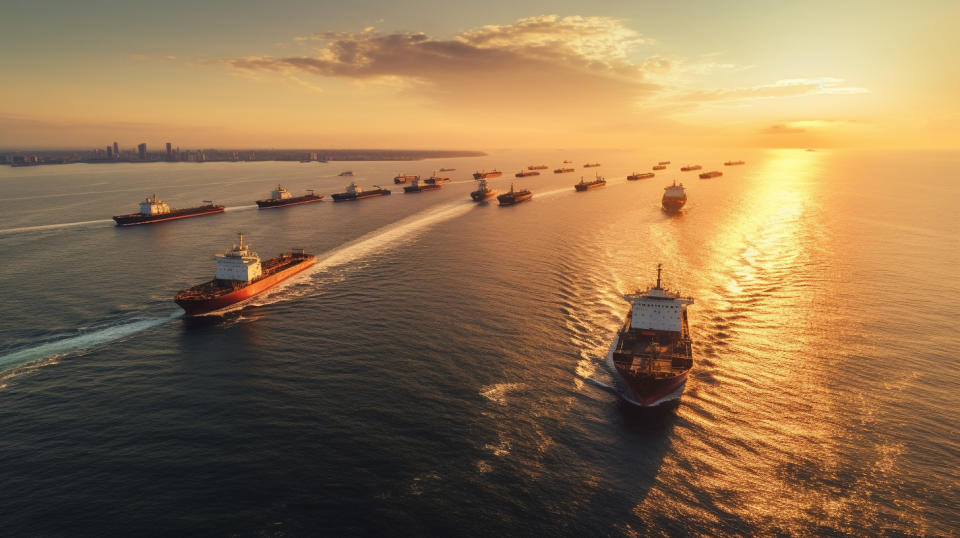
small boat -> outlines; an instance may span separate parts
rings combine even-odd
[[[442,172],[454,171],[457,169],[453,168],[440,168],[439,171]]]
[[[654,170],[664,170],[668,167],[665,165],[656,165],[651,168]]]
[[[486,179],[478,179],[477,182],[478,187],[477,190],[470,193],[472,199],[477,202],[483,201],[497,195],[498,191],[494,190],[489,187]]]
[[[604,178],[597,175],[593,181],[585,182],[582,176],[580,182],[574,185],[577,192],[584,192],[593,189],[606,186],[606,181]]]
[[[736,161],[728,161],[724,162],[724,165],[727,166],[744,165],[746,161],[740,160]]]
[[[439,177],[435,171],[432,176],[424,180],[425,183],[431,185],[439,185],[451,182],[451,178],[447,177]]]
[[[631,181],[650,178],[655,177],[655,173],[640,173],[634,172],[632,175],[628,175],[626,179]]]
[[[702,179],[709,179],[722,176],[723,174],[722,172],[718,171],[709,171],[711,172],[706,172],[699,174],[699,178]]]
[[[554,174],[567,173],[573,172],[576,170],[573,168],[558,168],[554,170]]]
[[[427,191],[439,190],[443,187],[439,184],[429,184],[425,181],[421,181],[418,177],[417,179],[413,180],[412,184],[404,187],[403,189],[405,193],[417,193]]]
[[[681,171],[693,171],[702,169],[702,165],[688,165],[681,168]]]
[[[324,196],[315,194],[313,190],[308,190],[306,195],[295,197],[286,189],[282,186],[278,184],[276,189],[271,192],[271,198],[262,200],[255,201],[260,209],[269,208],[283,207],[321,201]]]
[[[498,196],[498,201],[500,206],[512,205],[532,199],[532,193],[529,189],[515,190],[514,185],[511,185],[511,190]]]
[[[516,175],[514,176],[518,178],[532,176],[536,176],[540,175],[540,172],[536,171],[526,171],[522,170],[515,174]]]
[[[671,161],[660,161],[659,160],[658,165],[667,165],[671,164]]]
[[[354,172],[352,171],[345,171],[338,174],[338,176],[345,177],[352,177],[354,176]]]
[[[550,168],[546,165],[531,165],[527,167],[527,170],[545,170]]]
[[[395,184],[400,184],[419,179],[420,176],[406,175],[401,174],[397,176],[393,179]]]
[[[350,201],[386,195],[390,195],[391,191],[375,185],[374,189],[365,191],[354,182],[352,182],[347,187],[344,193],[333,194],[332,196],[335,202],[346,201]]]
[[[478,171],[473,174],[474,179],[482,179],[498,177],[502,176],[502,172],[497,170],[493,170],[491,171]]]
[[[597,167],[601,166],[600,163],[588,163],[583,165],[584,168]]]

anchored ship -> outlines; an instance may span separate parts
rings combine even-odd
[[[656,286],[623,297],[632,304],[623,326],[617,333],[607,357],[608,365],[614,376],[618,390],[622,398],[631,404],[642,407],[654,407],[679,398],[682,393],[689,373],[693,366],[692,345],[688,324],[687,306],[694,303],[693,298],[682,296],[661,286],[662,265],[658,264]]]
[[[662,198],[662,207],[669,212],[678,212],[685,204],[687,199],[685,190],[681,182],[678,186],[675,180],[672,185],[664,188],[665,192]]]
[[[494,190],[489,187],[486,179],[478,179],[477,181],[478,189],[470,193],[472,199],[477,202],[483,201],[497,195],[498,191]]]
[[[321,201],[324,195],[316,195],[313,190],[308,189],[308,194],[301,196],[295,197],[286,189],[282,186],[278,184],[276,189],[272,191],[270,199],[260,200],[256,201],[259,208],[271,208],[302,204]]]
[[[531,191],[527,189],[515,190],[514,185],[511,183],[511,189],[506,193],[502,194],[497,197],[500,206],[512,205],[526,201],[531,199],[533,195]]]
[[[600,163],[587,163],[583,165],[584,168],[597,167],[601,166]]]
[[[650,178],[655,177],[655,173],[640,173],[634,172],[632,175],[628,175],[626,179],[631,181]]]
[[[439,171],[442,172],[454,171],[457,169],[453,168],[440,168]]]
[[[481,179],[500,177],[502,174],[502,172],[497,170],[486,172],[488,171],[478,171],[473,174],[473,178],[478,180]]]
[[[596,188],[603,187],[606,185],[606,181],[604,178],[597,175],[593,181],[585,182],[582,176],[580,182],[574,185],[577,192],[582,192]]]
[[[652,167],[653,170],[664,170],[668,167],[665,165],[659,164]]]
[[[338,174],[338,175],[342,177],[352,177],[354,176],[354,172],[352,171],[345,171]]]
[[[549,168],[547,165],[529,165],[526,170],[545,170]]]
[[[431,177],[424,180],[426,184],[435,185],[439,185],[451,182],[451,179],[448,177],[439,177],[435,171]]]
[[[667,165],[671,164],[671,161],[660,161],[659,160],[658,165]]]
[[[397,184],[405,183],[408,181],[412,181],[420,178],[417,176],[411,176],[400,174],[393,179],[394,183]]]
[[[206,205],[191,208],[179,209],[171,209],[168,204],[157,198],[155,194],[139,204],[141,212],[132,214],[113,216],[118,226],[129,226],[161,222],[224,212],[226,207],[220,205],[214,205],[212,201],[204,201]]]
[[[515,174],[516,175],[514,176],[518,178],[530,176],[536,176],[540,175],[540,172],[536,171],[526,171],[522,170]]]
[[[681,167],[681,171],[693,171],[702,169],[702,165],[686,165],[688,166]]]
[[[261,263],[260,256],[243,243],[242,232],[237,243],[228,252],[216,255],[217,267],[214,280],[184,290],[177,294],[174,300],[191,317],[210,313],[236,304],[260,294],[313,265],[316,260],[315,256],[306,254],[299,248]]]
[[[739,161],[728,161],[724,162],[724,165],[729,166],[740,165],[744,165],[746,161],[741,160],[737,160]]]
[[[559,168],[553,170],[555,174],[566,173],[574,172],[576,170],[573,168],[568,168],[563,167]]]
[[[723,173],[719,171],[709,171],[711,172],[706,172],[699,174],[699,178],[702,179],[710,179],[715,177],[719,177],[723,175]]]
[[[422,181],[418,178],[413,180],[412,184],[403,188],[405,193],[417,193],[427,191],[440,190],[443,185],[430,183]]]
[[[334,194],[332,196],[335,202],[344,201],[349,201],[391,194],[391,191],[375,185],[373,190],[364,190],[354,182],[351,182],[346,188],[346,192]]]

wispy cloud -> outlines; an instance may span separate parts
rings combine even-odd
[[[777,81],[771,84],[740,88],[723,88],[699,90],[682,93],[676,96],[677,100],[698,102],[750,100],[816,94],[855,94],[870,93],[864,88],[843,86],[843,79],[825,77],[813,79],[786,79]]]

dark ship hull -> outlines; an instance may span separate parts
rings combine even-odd
[[[429,184],[422,185],[414,185],[403,187],[404,193],[417,193],[427,191],[433,191],[441,189],[441,185]]]
[[[668,212],[677,212],[685,206],[686,199],[677,198],[669,197],[664,197],[662,200],[662,208]]]
[[[341,193],[333,194],[332,196],[335,202],[348,201],[381,196],[391,194],[391,191],[387,189],[375,189],[377,190],[364,191],[359,194]]]
[[[478,180],[480,179],[484,179],[498,177],[502,176],[502,172],[498,171],[493,171],[491,172],[478,172],[473,174],[473,178]]]
[[[575,190],[578,192],[583,192],[589,190],[606,186],[606,181],[602,182],[597,182],[581,183],[575,184]]]
[[[198,316],[219,310],[241,302],[260,294],[313,265],[316,261],[315,256],[298,253],[288,253],[264,262],[262,267],[263,273],[261,277],[249,283],[244,283],[232,281],[214,280],[193,287],[178,293],[174,300],[190,316]]]
[[[682,332],[630,329],[632,312],[627,317],[625,324],[616,337],[607,358],[621,397],[630,403],[640,407],[653,407],[667,403],[680,397],[693,364],[692,353],[685,311],[682,316]]]
[[[470,193],[472,200],[476,202],[480,202],[492,198],[497,195],[497,191],[493,190],[481,191],[477,190]]]
[[[193,217],[217,213],[221,213],[225,211],[225,207],[221,205],[209,205],[192,208],[173,210],[169,213],[158,215],[144,215],[139,213],[115,216],[113,218],[116,222],[118,226],[129,226],[154,223]]]
[[[643,173],[639,174],[635,174],[627,176],[626,180],[633,181],[642,179],[646,179],[650,178],[655,177],[655,173]]]
[[[431,185],[439,185],[452,182],[453,181],[449,178],[432,177],[424,180],[425,183]]]
[[[321,201],[323,199],[323,195],[303,195],[305,196],[294,197],[283,199],[273,199],[259,200],[256,202],[259,208],[272,208],[283,207]]]
[[[533,194],[529,191],[519,191],[515,192],[510,192],[497,196],[498,201],[501,206],[513,205],[532,199]]]

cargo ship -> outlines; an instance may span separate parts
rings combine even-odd
[[[497,170],[486,172],[488,171],[478,171],[473,174],[473,178],[478,180],[483,179],[499,177],[502,175],[502,172]]]
[[[454,171],[457,169],[453,168],[440,168],[439,171],[442,172]]]
[[[394,183],[397,184],[405,183],[408,181],[413,181],[419,178],[419,176],[410,176],[401,174],[397,176],[393,179]]]
[[[276,189],[271,192],[271,198],[263,200],[257,200],[256,202],[259,208],[268,208],[283,207],[321,201],[324,196],[315,194],[313,190],[308,189],[308,194],[301,196],[295,197],[286,189],[282,186],[278,184]]]
[[[477,180],[478,189],[470,193],[471,198],[475,201],[478,202],[484,201],[497,195],[498,191],[490,188],[487,183],[486,179]]]
[[[425,179],[424,182],[431,185],[439,185],[451,182],[451,178],[447,177],[443,177],[437,176],[437,172],[434,172],[431,177]]]
[[[601,166],[600,163],[588,163],[583,165],[584,168],[597,167]]]
[[[682,167],[681,166],[681,171],[693,171],[702,169],[702,165],[690,165]]]
[[[741,160],[737,160],[739,161],[728,161],[724,162],[724,165],[729,166],[740,165],[744,165],[746,161]]]
[[[313,265],[316,260],[315,256],[306,254],[300,249],[295,249],[262,263],[258,254],[250,250],[248,245],[243,245],[243,233],[239,237],[239,243],[234,245],[230,251],[216,255],[217,267],[214,280],[184,290],[177,294],[174,300],[190,316],[204,315],[236,304],[260,294]]]
[[[718,171],[709,171],[711,172],[706,172],[699,174],[699,178],[702,179],[709,179],[722,176],[723,174],[722,172]]]
[[[677,212],[684,206],[687,200],[686,193],[682,183],[678,185],[675,180],[672,185],[664,188],[665,192],[662,198],[662,207],[669,212]]]
[[[585,182],[582,176],[580,182],[574,185],[577,192],[583,192],[589,190],[606,186],[606,180],[602,177],[596,176],[594,180],[587,182]]]
[[[639,173],[635,172],[625,178],[630,181],[650,178],[655,177],[655,173]]]
[[[139,204],[140,212],[131,214],[112,216],[118,226],[129,226],[161,222],[224,212],[226,207],[219,205],[214,205],[212,201],[204,201],[206,205],[191,208],[179,209],[172,209],[154,194]]]
[[[659,165],[659,164],[652,167],[653,170],[664,170],[668,167],[665,165]]]
[[[671,161],[660,161],[659,160],[658,165],[667,165],[671,164]]]
[[[540,172],[536,171],[524,171],[522,170],[515,174],[515,177],[519,178],[531,176],[536,176],[540,175]]]
[[[354,182],[351,182],[346,188],[346,192],[334,194],[332,196],[335,202],[344,201],[349,201],[392,194],[389,189],[385,189],[375,185],[373,190],[364,190]]]
[[[688,325],[687,306],[694,303],[694,299],[661,287],[661,276],[662,266],[658,264],[656,286],[623,297],[632,304],[623,326],[618,332],[607,356],[607,363],[613,375],[620,396],[629,403],[644,408],[655,407],[675,400],[681,396],[689,373],[693,366],[692,343]]]
[[[404,193],[417,193],[427,191],[440,190],[443,186],[439,184],[431,184],[421,180],[418,178],[413,180],[412,184],[404,187]]]
[[[576,170],[573,168],[565,168],[561,167],[554,170],[554,174],[567,173],[573,172]]]
[[[550,168],[546,165],[529,165],[526,170],[545,170]]]
[[[529,189],[515,190],[514,185],[511,184],[511,189],[506,193],[502,194],[497,197],[500,206],[513,205],[532,199],[532,193]]]
[[[345,177],[352,177],[354,176],[354,172],[352,171],[345,171],[338,174],[338,176]]]

